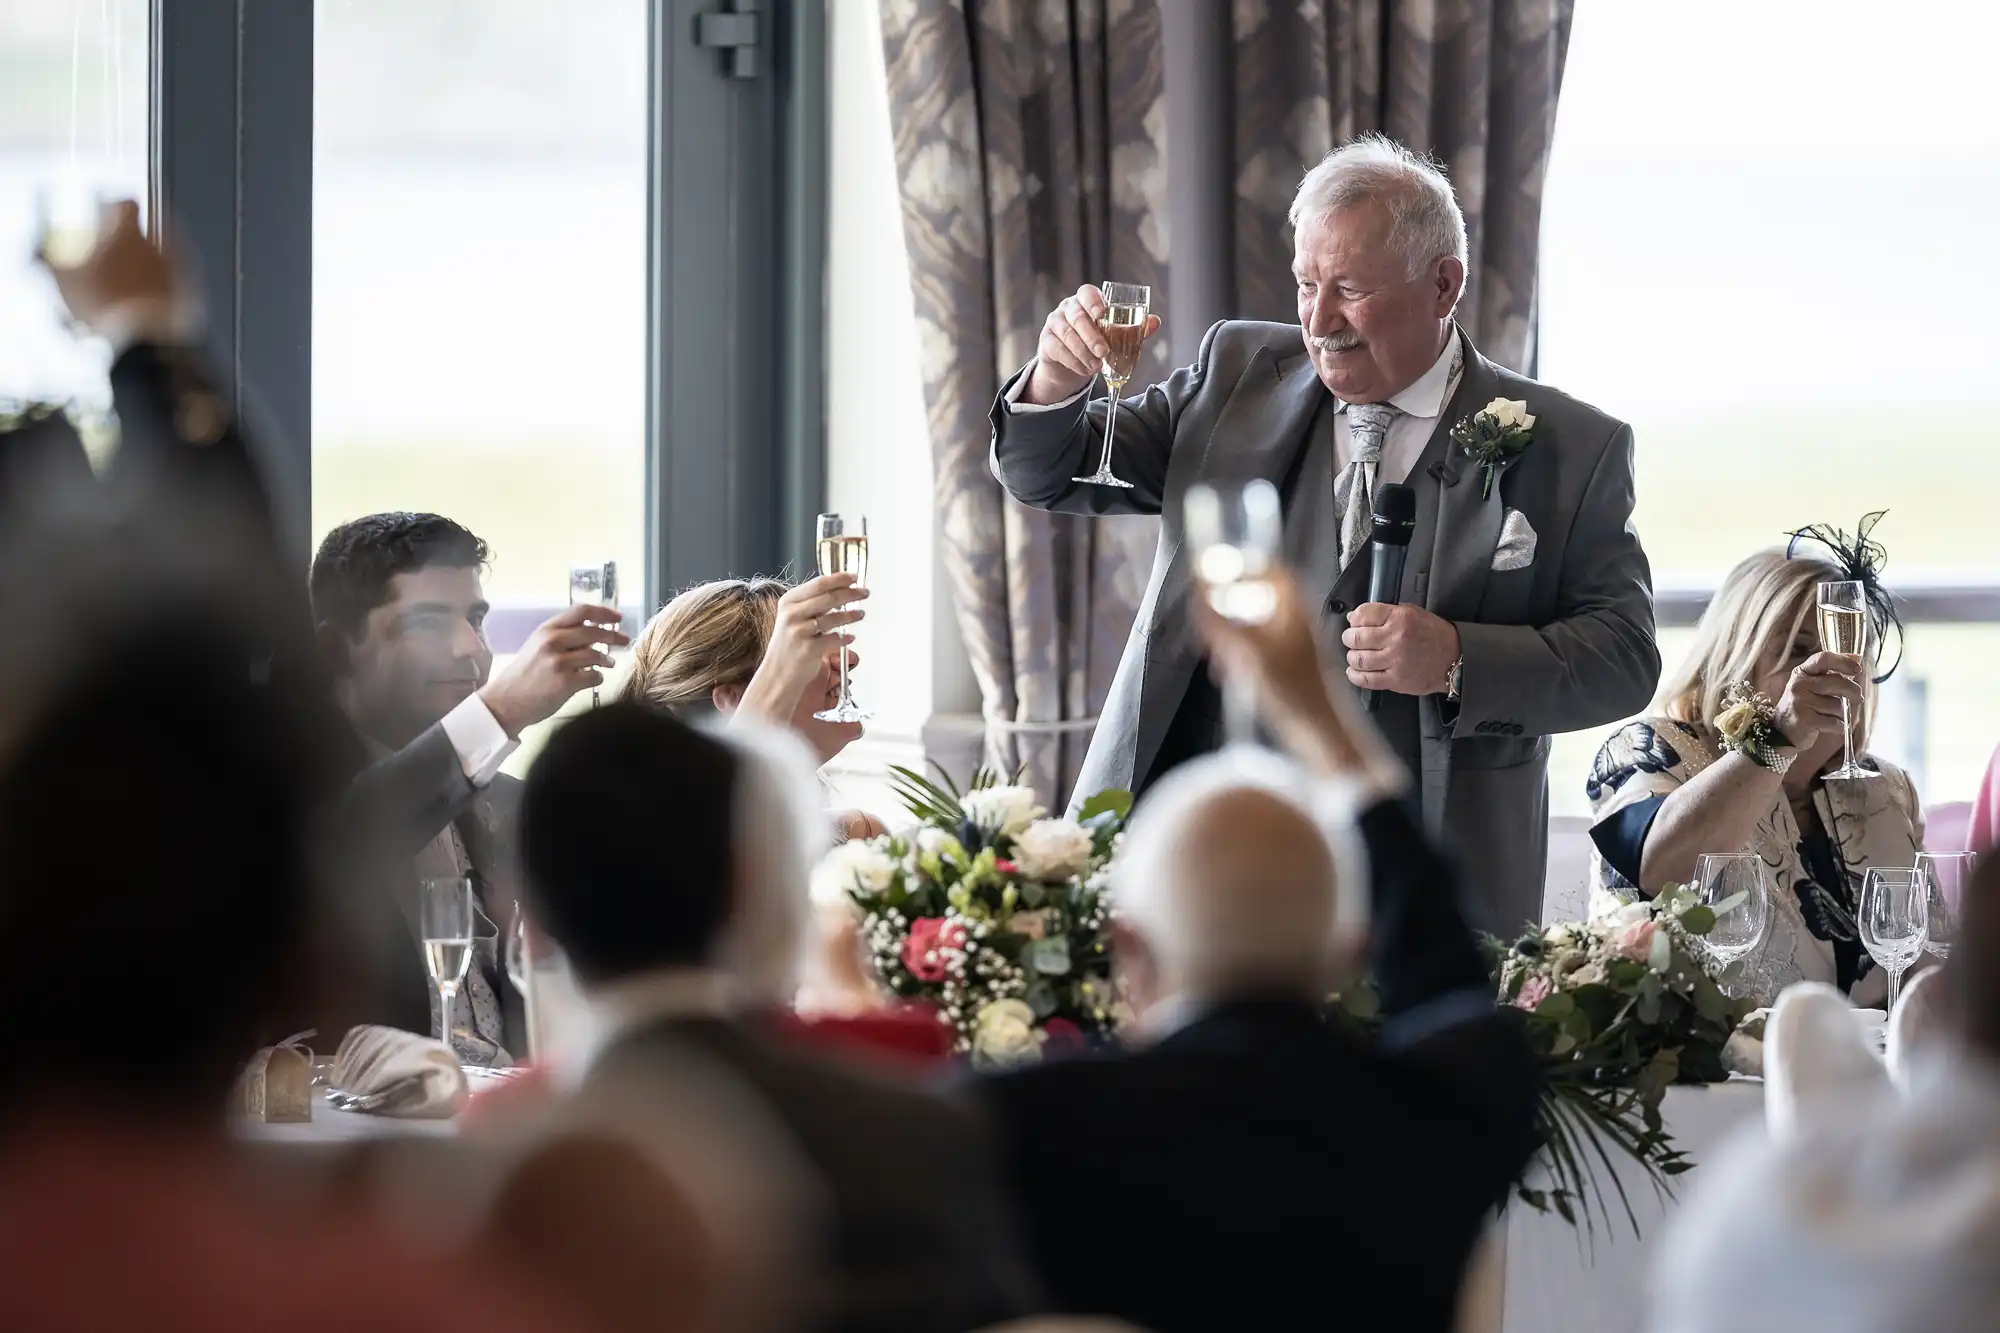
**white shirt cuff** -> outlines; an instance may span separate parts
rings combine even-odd
[[[453,709],[441,720],[441,725],[459,758],[464,774],[477,787],[487,786],[497,774],[502,765],[519,746],[519,742],[508,737],[504,729],[478,695],[474,693]]]
[[[1073,407],[1088,393],[1088,387],[1055,404],[1026,404],[1019,401],[1020,397],[1039,362],[1038,356],[1029,362],[1003,395],[1002,402],[1010,415],[1026,415],[1054,411]]]

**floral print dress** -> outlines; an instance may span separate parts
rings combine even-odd
[[[1773,911],[1764,941],[1746,962],[1744,986],[1764,1004],[1797,980],[1816,980],[1839,986],[1859,1005],[1881,1005],[1886,982],[1858,940],[1856,909],[1865,871],[1871,867],[1910,867],[1923,846],[1923,814],[1913,783],[1903,769],[1866,754],[1859,762],[1882,775],[1874,780],[1818,782],[1812,794],[1825,836],[1804,837],[1788,801],[1780,793],[1760,821],[1749,846],[1710,851],[1756,851],[1770,872]],[[1638,865],[1652,821],[1667,797],[1721,757],[1720,742],[1712,727],[1651,716],[1623,726],[1601,746],[1585,789],[1595,818],[1591,912],[1594,918],[1638,897]]]

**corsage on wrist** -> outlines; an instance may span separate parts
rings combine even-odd
[[[1793,744],[1776,725],[1774,704],[1746,682],[1739,682],[1724,692],[1724,709],[1715,722],[1724,750],[1737,753],[1766,770],[1782,776],[1789,770],[1796,756],[1790,752]]]

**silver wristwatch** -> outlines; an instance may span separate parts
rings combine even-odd
[[[1448,701],[1456,702],[1460,699],[1462,679],[1463,659],[1462,654],[1452,665],[1448,672],[1446,686],[1446,697]]]

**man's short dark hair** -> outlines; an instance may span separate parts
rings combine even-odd
[[[387,512],[356,519],[332,529],[321,543],[310,570],[310,592],[315,622],[338,630],[348,641],[359,641],[368,614],[388,601],[393,577],[435,566],[484,569],[489,562],[488,544],[460,524],[432,513]]]
[[[733,906],[734,812],[740,760],[727,745],[690,727],[662,710],[621,700],[579,716],[554,734],[529,772],[519,814],[519,840],[529,902],[538,922],[564,950],[581,980],[592,984],[665,967],[702,965],[709,961]],[[637,857],[619,856],[613,842],[640,829],[661,833]]]

